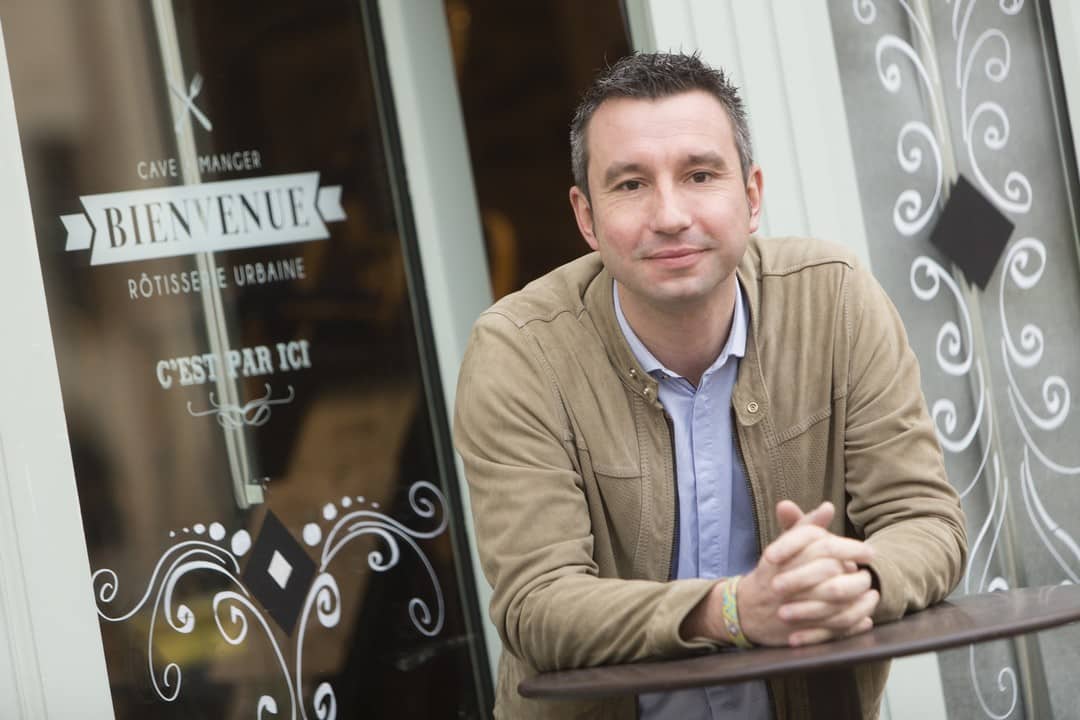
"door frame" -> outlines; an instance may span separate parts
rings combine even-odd
[[[6,630],[6,654],[0,657],[0,685],[14,690],[0,696],[0,715],[7,717],[114,717],[97,614],[92,595],[91,577],[43,283],[3,35],[4,29],[0,24],[0,216],[5,219],[5,249],[0,274],[0,336],[9,339],[0,357],[0,623]]]

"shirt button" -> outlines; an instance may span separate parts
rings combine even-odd
[[[636,369],[630,367],[629,372],[629,376],[636,379],[637,377],[637,373]]]
[[[749,413],[757,413],[759,409],[759,404],[755,401],[751,401],[747,404],[746,408]]]
[[[650,397],[651,393],[651,388],[647,387],[643,389],[643,396],[647,399]]]

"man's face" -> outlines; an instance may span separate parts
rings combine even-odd
[[[732,283],[733,272],[745,250],[749,235],[758,228],[763,176],[755,165],[743,179],[731,121],[720,102],[704,91],[692,91],[654,100],[619,98],[604,101],[593,115],[586,130],[589,155],[588,174],[591,202],[578,187],[571,188],[570,197],[580,231],[619,284],[623,305],[644,304],[659,312],[677,311],[724,296],[723,287]]]

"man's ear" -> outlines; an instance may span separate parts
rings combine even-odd
[[[755,164],[749,170],[746,185],[746,189],[749,213],[749,229],[752,234],[759,229],[764,186],[763,173],[760,167]]]
[[[577,185],[570,187],[569,198],[575,217],[579,231],[589,246],[594,250],[598,250],[598,243],[595,236],[593,212],[589,200]]]

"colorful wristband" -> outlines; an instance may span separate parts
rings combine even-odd
[[[742,630],[738,615],[737,600],[737,586],[742,576],[735,576],[723,581],[721,588],[721,602],[723,622],[726,630],[730,637],[732,642],[736,647],[745,649],[753,646]]]

